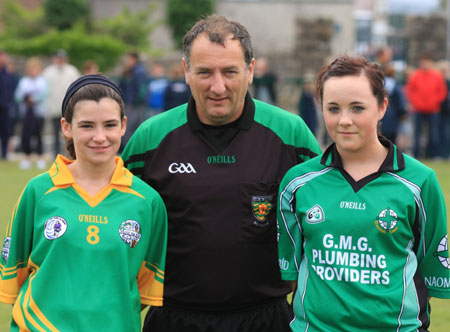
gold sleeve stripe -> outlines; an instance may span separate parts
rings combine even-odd
[[[26,326],[24,315],[21,309],[21,305],[20,301],[21,301],[22,294],[20,294],[16,302],[13,307],[13,310],[12,315],[15,322],[16,322],[20,329],[20,331],[29,331],[29,330]]]
[[[5,272],[1,272],[2,278],[2,284],[9,285],[11,286],[18,283],[21,284],[19,285],[23,284],[29,273],[29,269],[25,267],[23,268],[18,268],[15,265],[14,270],[13,270]],[[14,277],[10,279],[5,278],[9,276],[14,276]],[[18,289],[17,292],[19,291]]]
[[[51,323],[45,316],[38,307],[31,296],[30,297],[30,307],[31,309],[40,320],[50,331],[55,332],[59,332],[59,330],[54,327]]]
[[[20,291],[20,289],[27,278],[29,274],[29,268],[25,267],[23,268],[19,268],[8,274],[7,275],[14,275],[9,279],[1,279],[0,286],[0,297],[2,300],[4,302],[12,304],[16,301],[16,298]],[[3,274],[2,278],[5,276],[5,274]]]
[[[9,221],[6,228],[5,237],[10,237],[12,233],[12,225],[15,214],[16,213],[17,205],[15,205],[11,214],[10,217]]]
[[[15,273],[18,268],[17,265],[12,267],[6,268],[4,265],[0,264],[0,274],[4,276],[14,273]]]
[[[19,294],[20,289],[27,278],[30,271],[28,267],[19,268],[16,266],[9,269],[14,269],[13,271],[7,274],[3,273],[1,282],[0,283],[0,298],[3,302],[13,304],[16,302],[17,294]],[[13,277],[9,279],[2,279],[6,275],[13,275]],[[20,265],[24,265],[26,263],[20,263]]]
[[[46,330],[41,327],[34,319],[31,315],[28,310],[28,305],[32,311],[43,324],[47,329],[53,332],[59,332],[48,320],[37,306],[33,299],[31,295],[32,285],[33,280],[39,268],[39,267],[30,260],[29,261],[29,265],[34,269],[30,276],[28,288],[25,294],[24,302],[23,306],[25,314],[25,316],[32,324],[34,326],[40,331],[46,332]]]
[[[28,288],[25,294],[24,299],[23,307],[24,311],[25,317],[29,323],[30,322],[38,331],[45,332],[46,332],[34,319],[31,315],[28,310],[28,304],[30,296],[31,280]]]
[[[19,294],[20,286],[17,281],[17,279],[13,278],[15,279],[3,280],[2,280],[1,284],[0,293],[0,297],[5,300],[7,300],[3,302],[10,303],[14,303],[16,299],[18,294]]]
[[[26,263],[23,261],[19,261],[15,266],[7,268],[2,264],[0,262],[0,270],[3,270],[8,271],[14,269],[16,269],[26,266]]]
[[[164,276],[164,271],[158,268],[159,267],[155,264],[148,262],[148,265],[153,268],[154,271]]]
[[[11,215],[10,221],[7,227],[7,231],[6,232],[7,236],[11,236],[12,232],[12,226],[14,218],[17,212],[17,209],[19,205],[23,195],[25,189],[23,189],[19,197]]]
[[[163,299],[161,298],[154,298],[142,297],[141,295],[141,303],[145,305],[156,306],[162,306],[163,304]]]
[[[141,297],[141,302],[144,304],[149,305],[162,306],[163,290],[163,283],[159,281],[155,278],[156,274],[145,266],[145,263],[143,263],[139,272],[137,280],[138,282],[138,287]]]
[[[12,233],[12,225],[15,213],[17,206],[14,206],[13,210],[10,217],[8,224],[7,224],[5,237],[10,237]]]
[[[0,301],[7,304],[14,304],[16,300],[16,296],[12,296],[8,294],[2,294],[0,291]]]

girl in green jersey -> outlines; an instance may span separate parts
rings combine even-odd
[[[20,197],[7,228],[0,261],[0,301],[13,304],[11,331],[141,331],[140,311],[147,305],[162,306],[167,230],[167,219],[165,207],[159,194],[125,168],[122,159],[116,156],[126,129],[127,120],[124,114],[124,105],[121,91],[109,78],[99,75],[86,75],[73,82],[69,88],[63,101],[61,125],[71,159],[58,155],[49,171],[31,180]]]
[[[428,297],[450,298],[450,280],[446,212],[443,196],[434,172],[423,164],[399,151],[397,147],[378,133],[378,126],[386,111],[388,103],[384,86],[384,77],[380,66],[358,57],[341,56],[320,71],[316,85],[316,96],[321,105],[326,128],[334,143],[321,155],[289,170],[280,184],[278,219],[279,227],[279,261],[283,280],[291,280],[297,288],[294,298],[295,319],[291,323],[292,331],[353,331],[428,331],[430,311]]]

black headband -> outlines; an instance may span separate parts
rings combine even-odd
[[[123,93],[115,83],[111,80],[105,76],[101,75],[86,75],[79,78],[72,83],[67,90],[62,104],[62,115],[63,117],[68,102],[73,95],[81,88],[87,85],[92,84],[99,84],[107,86],[113,89],[117,93],[119,94],[122,99],[124,99]]]

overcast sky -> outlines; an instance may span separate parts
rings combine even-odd
[[[439,4],[439,0],[389,0],[389,5],[390,11],[415,12],[431,11],[436,10]]]

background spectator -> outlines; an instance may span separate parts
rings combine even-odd
[[[450,81],[449,75],[450,73],[450,63],[446,60],[442,60],[437,63],[437,68],[442,74],[445,80],[447,88],[447,94],[445,98],[441,104],[440,113],[439,129],[440,139],[440,154],[442,158],[450,158],[450,99],[449,101]]]
[[[384,73],[391,65],[392,60],[393,56],[393,53],[391,47],[387,46],[383,46],[377,50],[376,57],[376,62],[380,64]]]
[[[146,105],[145,98],[147,96],[148,76],[147,70],[140,60],[139,56],[136,52],[131,52],[124,57],[124,65],[119,82],[119,86],[124,94],[124,99],[126,110],[126,115],[128,119],[127,126],[127,130],[123,139],[121,151],[131,136],[145,118]]]
[[[276,89],[277,81],[277,75],[273,72],[270,69],[268,61],[266,58],[257,58],[255,61],[255,68],[253,84],[254,89],[254,98],[268,103],[273,105],[277,105],[277,93]]]
[[[405,97],[401,85],[395,80],[395,71],[393,67],[389,66],[385,68],[385,88],[388,93],[388,99],[389,101],[386,112],[381,122],[381,128],[382,134],[392,142],[396,144],[398,134],[402,124],[407,116]]]
[[[0,141],[1,159],[7,159],[9,140],[13,130],[11,117],[14,105],[14,97],[15,81],[13,73],[11,73],[8,67],[8,56],[6,52],[0,49]]]
[[[418,158],[422,156],[435,158],[439,157],[439,119],[441,104],[447,94],[447,86],[441,73],[434,69],[434,62],[430,55],[424,54],[420,56],[419,64],[419,68],[412,72],[405,87],[405,91],[409,101],[413,107],[414,115],[414,140],[413,153],[414,157]],[[420,144],[422,133],[422,128],[424,123],[428,123],[428,141],[425,149],[425,153],[421,153]]]
[[[99,69],[98,65],[95,61],[91,60],[87,60],[83,63],[82,70],[83,75],[99,74]]]
[[[67,53],[64,49],[59,49],[52,59],[52,64],[45,68],[42,74],[48,84],[48,95],[46,105],[47,110],[46,115],[52,124],[53,136],[53,151],[55,156],[59,153],[61,153],[61,143],[62,139],[60,122],[61,108],[63,98],[69,85],[81,75],[78,69],[69,63]]]
[[[27,61],[26,68],[26,75],[20,79],[15,94],[15,98],[19,106],[19,110],[22,121],[22,149],[25,154],[25,158],[20,162],[19,167],[22,169],[27,169],[31,167],[31,161],[30,157],[32,152],[38,153],[38,158],[36,166],[40,169],[44,169],[46,165],[43,155],[42,134],[45,112],[45,100],[47,96],[48,86],[46,81],[41,74],[42,68],[42,63],[40,59],[36,57],[32,57]]]
[[[175,63],[170,67],[169,72],[169,82],[164,95],[164,109],[167,110],[186,103],[191,95],[190,87],[186,84],[184,76],[184,71],[181,63]]]
[[[299,109],[299,115],[301,116],[312,132],[315,136],[317,133],[318,123],[316,106],[314,97],[315,89],[314,79],[314,75],[310,74],[309,75],[305,75],[302,86],[302,90],[298,107]]]
[[[150,112],[150,116],[154,115],[163,111],[164,109],[164,94],[168,84],[168,79],[165,73],[165,69],[163,65],[157,63],[153,65],[151,70],[151,74],[148,85],[148,97],[147,102]]]

